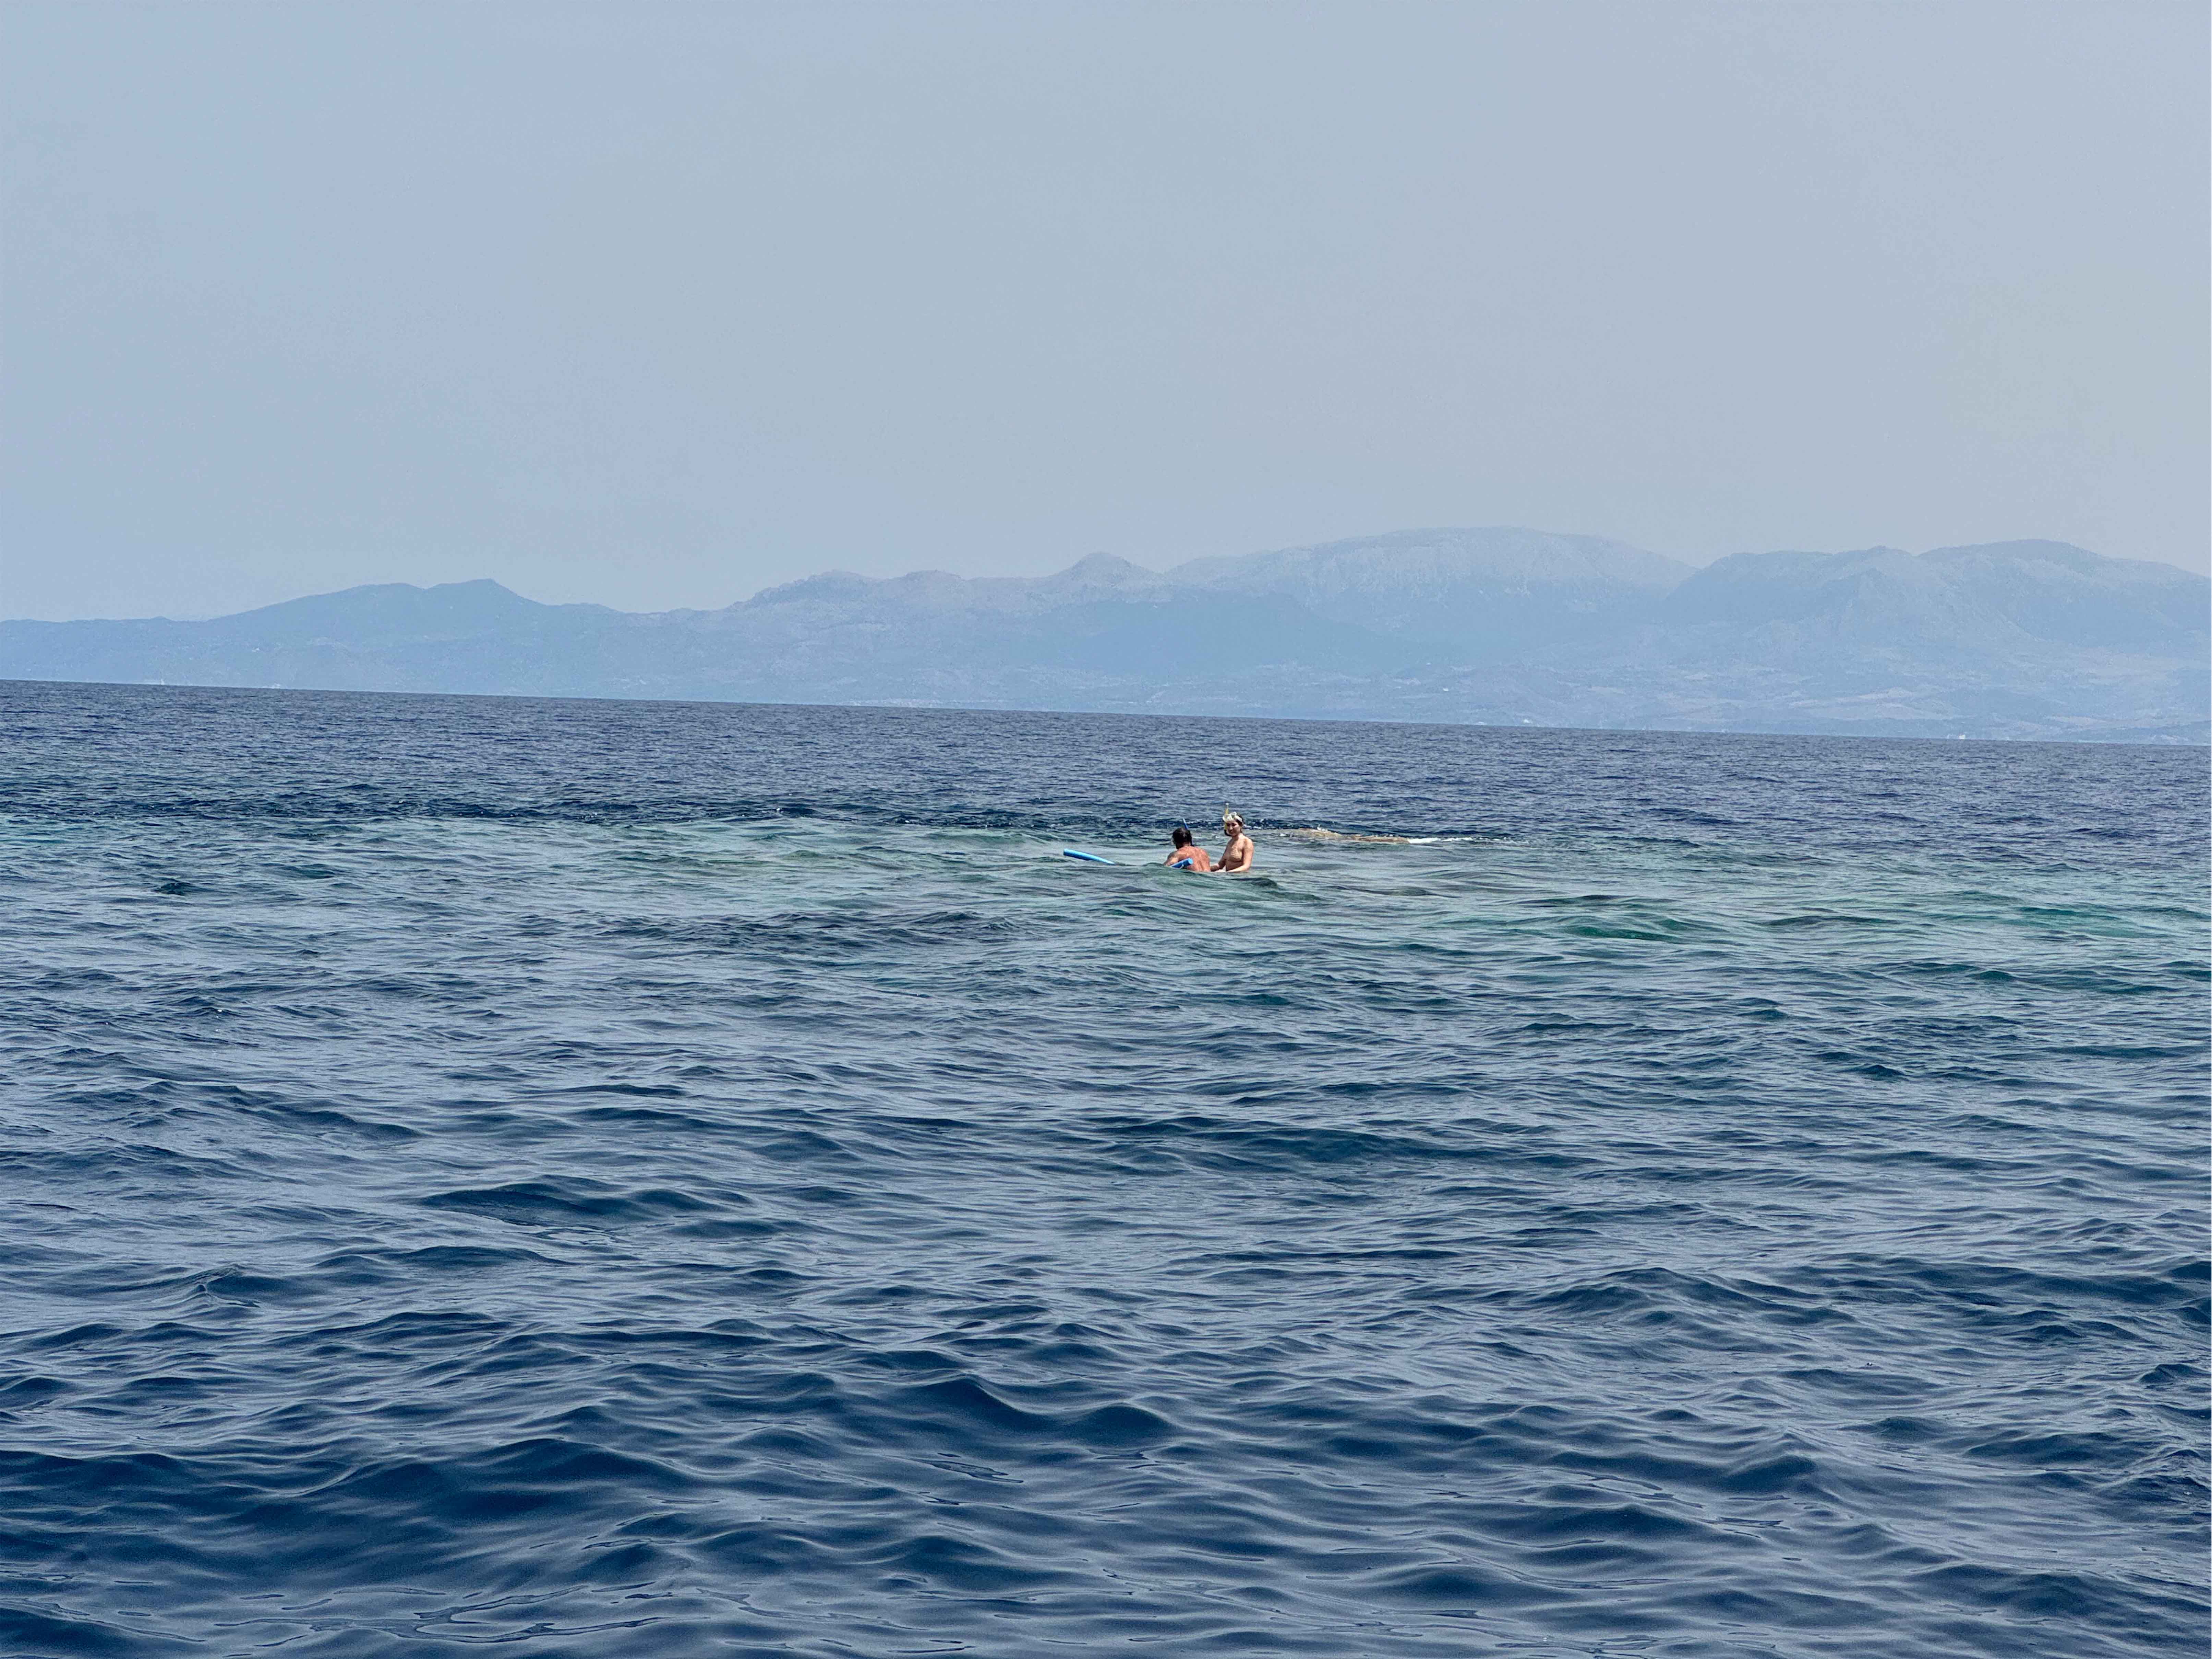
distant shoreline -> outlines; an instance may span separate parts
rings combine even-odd
[[[0,676],[39,680],[716,702],[1146,713],[1477,726],[2109,742],[2212,744],[2212,580],[2179,569],[2034,540],[1934,550],[1734,555],[1702,568],[1604,538],[1497,527],[1413,531],[1150,570],[1101,553],[1048,577],[968,579],[927,570],[886,580],[831,572],[717,611],[643,614],[532,602],[490,580],[358,587],[208,621],[0,622]]]

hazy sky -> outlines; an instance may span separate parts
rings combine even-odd
[[[2203,569],[2208,540],[2207,20],[2202,4],[1268,4],[523,5],[9,3],[0,12],[7,190],[0,308],[0,615],[205,615],[358,582],[495,577],[536,599],[714,606],[815,569],[1042,572],[1103,548],[1148,564],[1428,524],[1514,524],[1604,534],[1698,560],[1742,549],[1908,546],[2043,535]]]

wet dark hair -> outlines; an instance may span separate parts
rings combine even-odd
[[[1193,838],[1191,833],[1186,825],[1179,824],[1172,830],[1171,838],[1173,844],[1179,848],[1189,845]]]

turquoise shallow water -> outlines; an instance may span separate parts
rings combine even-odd
[[[2200,751],[219,692],[0,685],[0,1647],[11,1653],[613,1654],[1202,1653],[2099,1656],[2202,1652],[2206,1606],[2205,756]],[[1061,860],[1066,844],[1137,861],[1231,799],[1256,822],[1262,875],[1237,881]],[[1310,828],[1422,837],[1418,845],[1313,841]]]

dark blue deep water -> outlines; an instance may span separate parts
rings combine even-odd
[[[2206,1650],[2206,754],[2193,750],[9,685],[0,712],[0,1650],[10,1655],[1026,1655],[2200,1656]],[[1156,859],[1166,825],[1228,801],[1258,825],[1261,875],[1240,881],[1069,864],[1061,846]]]

